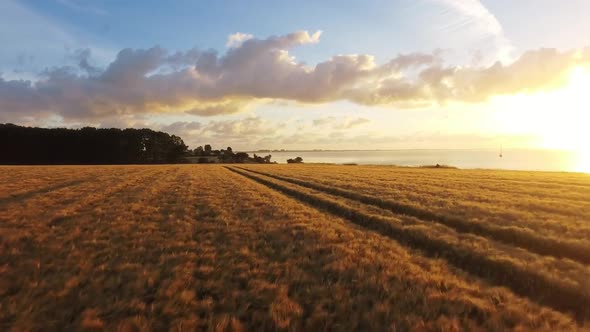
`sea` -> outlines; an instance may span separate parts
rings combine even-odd
[[[506,149],[502,151],[494,150],[460,150],[456,149],[442,150],[415,149],[417,150],[377,150],[355,151],[350,150],[330,151],[265,151],[249,152],[263,156],[271,154],[272,160],[281,163],[286,163],[287,159],[301,157],[305,163],[357,164],[362,165],[391,165],[406,166],[447,165],[465,169],[496,169],[573,172],[583,172],[590,173],[590,162],[574,152],[555,150],[540,150]]]

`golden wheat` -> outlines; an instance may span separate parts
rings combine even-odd
[[[131,331],[254,330],[584,330],[588,312],[580,306],[588,292],[588,266],[583,262],[542,254],[499,241],[494,235],[468,232],[426,218],[401,214],[352,195],[348,197],[317,189],[334,188],[366,196],[399,197],[391,189],[400,181],[409,198],[413,189],[425,202],[403,202],[438,215],[451,215],[468,223],[478,215],[452,214],[452,204],[431,207],[427,193],[440,181],[440,191],[453,192],[447,199],[461,205],[474,200],[466,192],[488,197],[499,206],[486,213],[486,204],[469,213],[482,213],[479,223],[487,222],[499,211],[507,211],[505,223],[497,222],[492,226],[534,227],[535,218],[513,219],[520,195],[546,204],[548,197],[574,209],[587,207],[582,199],[590,179],[572,174],[411,169],[405,168],[298,165],[290,168],[273,165],[226,169],[218,165],[176,165],[172,166],[2,167],[0,196],[0,330],[48,330],[93,329]],[[568,225],[561,239],[587,241],[583,229],[584,211],[571,210],[569,215],[581,216]],[[313,188],[260,174],[276,175],[325,186]],[[567,213],[558,213],[559,220],[538,222],[551,225],[569,221]],[[524,212],[543,216],[556,216],[556,209]],[[545,237],[559,237],[555,227],[538,233]],[[513,270],[512,278],[532,278],[511,282],[507,274]],[[570,305],[556,299],[567,294]],[[514,202],[510,203],[499,195],[512,195]],[[559,198],[563,190],[572,193]],[[573,238],[579,227],[579,239]]]

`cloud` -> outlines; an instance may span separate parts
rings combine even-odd
[[[505,66],[499,61],[488,67],[475,67],[445,66],[437,64],[422,67],[418,72],[417,78],[411,79],[406,76],[389,78],[381,77],[371,84],[350,89],[345,95],[353,101],[363,104],[401,104],[408,108],[414,105],[421,106],[434,103],[454,102],[481,102],[498,95],[507,95],[523,93],[531,93],[552,89],[563,85],[574,68],[578,66],[590,66],[590,48],[585,50],[562,52],[552,49],[543,49],[528,51],[515,61]]]
[[[441,4],[452,10],[456,15],[444,29],[453,34],[463,33],[467,30],[472,30],[476,37],[482,40],[482,46],[487,48],[491,47],[496,54],[492,54],[492,56],[502,60],[508,60],[514,48],[510,41],[506,37],[502,26],[498,20],[486,7],[480,0],[429,0],[433,2]],[[476,57],[482,56],[476,52]]]
[[[249,117],[244,119],[234,120],[212,121],[202,128],[202,135],[208,137],[218,137],[223,139],[230,138],[242,139],[256,137],[261,137],[280,129],[283,125],[268,121],[258,117]]]
[[[116,53],[112,51],[110,46],[86,32],[70,29],[55,19],[47,16],[35,10],[33,6],[27,6],[24,1],[4,0],[0,2],[0,45],[4,45],[0,49],[0,72],[6,73],[2,77],[15,79],[24,78],[36,80],[36,75],[47,67],[64,65],[68,56],[64,57],[64,53],[68,53],[72,50],[83,48],[91,48],[95,59],[104,64],[112,60]],[[14,73],[14,69],[18,69],[18,73]]]
[[[77,61],[79,68],[84,71],[90,76],[94,76],[100,74],[100,68],[94,66],[90,64],[91,49],[88,48],[84,49],[80,49],[74,52],[73,59]]]
[[[238,32],[228,36],[228,39],[226,43],[226,47],[230,48],[239,47],[245,41],[253,38],[254,36],[253,35],[239,32]]]
[[[539,138],[533,135],[488,134],[476,133],[454,134],[420,133],[414,133],[406,135],[395,135],[372,132],[367,132],[349,135],[345,132],[333,132],[325,133],[314,131],[316,132],[301,132],[276,136],[269,140],[263,140],[257,141],[255,146],[263,148],[278,149],[331,149],[340,150],[344,149],[357,150],[366,150],[368,146],[372,149],[448,149],[449,147],[465,149],[474,149],[490,148],[495,149],[503,142],[511,142],[511,148],[528,147],[533,146],[538,142]]]
[[[313,120],[313,125],[316,126],[322,126],[334,123],[338,119],[335,117],[324,117],[326,118],[322,118]]]
[[[285,128],[285,124],[281,122],[275,122],[267,120],[255,116],[251,116],[241,119],[212,121],[205,123],[194,121],[181,121],[159,126],[157,129],[182,137],[185,142],[193,148],[200,145],[207,144],[211,144],[216,147],[228,145],[240,149],[245,149],[257,146],[259,142],[270,140],[280,131]]]
[[[338,129],[350,129],[358,127],[367,124],[371,122],[371,120],[364,118],[355,118],[351,119],[348,119],[343,123],[335,127]]]
[[[317,127],[329,127],[332,129],[341,130],[345,130],[355,128],[367,124],[371,122],[371,120],[365,118],[357,117],[347,117],[343,118],[330,116],[331,117],[326,117],[313,120],[313,125]]]
[[[36,80],[7,80],[0,77],[0,114],[9,114],[14,121],[20,117],[58,116],[67,121],[85,121],[142,114],[169,113],[187,113],[205,116],[236,113],[259,101],[284,100],[305,103],[321,103],[345,100],[364,105],[388,105],[407,108],[433,105],[450,102],[482,102],[495,95],[529,93],[561,86],[575,66],[590,66],[590,49],[561,52],[554,49],[543,49],[528,51],[512,63],[505,64],[498,62],[486,67],[454,66],[445,65],[441,52],[402,54],[379,65],[372,56],[362,54],[336,55],[311,67],[298,61],[288,52],[293,47],[319,42],[320,32],[297,31],[289,34],[262,39],[252,38],[220,55],[214,50],[191,49],[184,52],[171,53],[160,47],[121,50],[113,61],[104,68],[92,67],[91,52],[86,49],[77,53],[77,67],[70,66],[49,68]]]
[[[187,113],[202,116],[213,116],[227,114],[232,114],[237,113],[244,110],[248,107],[248,102],[239,100],[225,100],[225,101],[209,103],[204,103],[194,106],[184,112]]]
[[[203,124],[199,122],[186,122],[178,121],[180,122],[175,122],[168,125],[162,126],[160,129],[166,132],[180,134],[189,135],[195,131],[199,132],[203,128]]]
[[[357,131],[348,129],[360,126],[372,126],[367,119],[360,117],[326,117],[307,122],[312,125],[300,127],[288,121],[264,119],[258,116],[248,116],[243,118],[208,121],[178,121],[166,124],[159,123],[153,119],[133,119],[103,122],[99,126],[104,128],[116,127],[151,128],[180,136],[193,149],[200,145],[211,144],[216,148],[230,146],[236,150],[267,149],[365,149],[369,147],[376,149],[411,148],[447,148],[451,145],[455,148],[496,148],[503,142],[511,142],[513,148],[538,145],[538,137],[528,134],[518,135],[487,133],[476,131],[472,133],[430,132],[419,131],[394,134],[390,131],[370,130]],[[75,127],[85,126],[81,124]]]

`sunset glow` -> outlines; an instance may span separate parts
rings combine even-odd
[[[284,0],[0,0],[0,331],[576,331],[590,328],[590,0]]]
[[[559,124],[559,129],[555,131],[551,131],[551,124],[548,124],[548,129],[545,143],[547,147],[569,150],[576,152],[578,159],[575,170],[585,172],[590,172],[590,69],[583,67],[578,67],[571,73],[568,85],[562,90],[555,93],[561,102],[560,115],[563,122]]]
[[[218,16],[210,17],[196,5],[119,6],[101,1],[93,5],[80,0],[59,1],[45,4],[27,0],[7,0],[0,5],[4,17],[0,28],[16,37],[0,37],[6,46],[0,50],[0,121],[29,126],[80,128],[85,126],[151,128],[180,136],[191,148],[206,143],[229,145],[241,150],[274,149],[314,150],[389,149],[488,149],[508,148],[575,151],[582,166],[589,157],[589,122],[590,51],[581,31],[590,31],[590,24],[581,13],[590,11],[590,2],[580,2],[571,6],[557,6],[553,3],[524,1],[512,5],[473,0],[465,1],[446,0],[372,2],[356,8],[353,16],[341,12],[345,20],[325,18],[334,16],[333,8],[324,4],[280,7],[270,2],[250,7],[243,5],[206,5]],[[251,12],[253,16],[275,17],[260,29],[242,14]],[[549,23],[529,16],[529,5],[555,18]],[[522,26],[520,17],[528,17],[531,26],[543,24],[546,34]],[[133,27],[117,24],[132,14],[135,18]],[[152,12],[163,12],[162,17],[154,18]],[[585,165],[574,170],[588,170]]]
[[[528,95],[523,94],[498,98],[492,103],[493,107],[500,108],[499,113],[498,126],[504,130],[515,132],[519,131],[538,137],[538,147],[542,148],[562,150],[575,152],[578,160],[574,170],[589,172],[590,168],[589,160],[590,156],[590,131],[588,127],[590,123],[590,96],[588,88],[590,84],[590,70],[586,67],[576,67],[569,74],[565,85],[556,89]]]
[[[590,123],[590,97],[589,93],[590,81],[590,73],[586,68],[578,67],[571,72],[568,83],[564,88],[549,93],[541,99],[539,104],[542,108],[539,110],[543,115],[541,125],[542,132],[540,132],[544,140],[543,145],[548,148],[571,150],[583,155],[590,153],[590,131],[588,127]],[[549,118],[548,114],[555,114]]]

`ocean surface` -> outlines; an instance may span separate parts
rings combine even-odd
[[[502,150],[502,157],[499,156],[500,151],[490,150],[381,150],[359,151],[315,151],[253,152],[262,156],[272,154],[272,160],[284,164],[288,158],[302,157],[304,162],[311,163],[330,163],[341,164],[352,163],[357,164],[413,166],[432,165],[438,164],[454,166],[459,168],[472,169],[476,168],[487,169],[499,169],[522,170],[582,172],[590,173],[590,164],[575,153],[571,152],[552,150]]]

